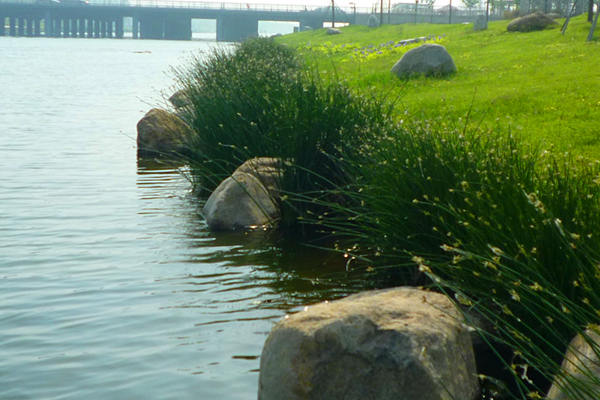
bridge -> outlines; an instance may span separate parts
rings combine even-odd
[[[287,21],[298,22],[300,26],[322,27],[325,21],[331,21],[331,9],[327,7],[310,9],[305,6],[267,4],[227,3],[146,0],[97,3],[89,3],[85,0],[0,0],[0,35],[21,36],[108,38],[124,38],[124,18],[131,17],[131,34],[133,38],[148,39],[191,40],[192,36],[191,19],[205,19],[216,20],[216,36],[218,41],[238,41],[258,35],[258,21]],[[350,23],[354,14],[341,13],[335,16],[336,22]]]
[[[0,35],[96,38],[121,38],[125,37],[124,20],[131,26],[131,38],[139,39],[192,40],[192,19],[216,20],[216,40],[234,42],[258,36],[258,21],[278,21],[297,22],[300,27],[321,28],[325,22],[332,21],[331,8],[327,6],[314,8],[303,5],[290,5],[188,1],[182,0],[90,0],[34,0],[0,0]],[[435,10],[430,6],[424,8],[423,1],[411,3],[397,3],[393,8],[383,12],[366,8],[335,9],[335,22],[367,25],[374,14],[385,23],[395,24],[424,22],[431,23],[457,23],[472,22],[484,10],[456,10],[449,14],[447,10]],[[490,15],[490,19],[498,19],[500,15]],[[330,0],[324,0],[324,4],[330,4]]]

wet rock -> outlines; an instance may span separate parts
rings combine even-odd
[[[190,138],[193,133],[192,129],[182,120],[175,115],[164,110],[158,109],[152,109],[137,123],[137,139],[138,155],[169,158],[175,157],[185,151],[185,143]]]
[[[203,209],[203,213],[210,229],[214,231],[233,231],[268,227],[274,225],[279,216],[279,209],[272,198],[268,191],[256,177],[248,173],[236,171],[216,188],[208,199]]]
[[[600,351],[600,330],[598,326],[585,330],[588,340],[581,334],[577,335],[571,342],[567,350],[565,358],[561,366],[561,373],[555,380],[550,389],[546,398],[548,400],[568,400],[576,398],[583,400],[595,400],[600,399],[600,388],[597,383],[600,378],[600,359],[598,355]],[[594,343],[594,347],[589,343]],[[583,389],[587,390],[579,392]]]
[[[452,58],[443,46],[436,44],[424,44],[405,53],[401,59],[392,67],[391,72],[401,78],[407,78],[412,76],[421,75],[430,76],[428,75],[441,76],[456,72],[456,66]]]
[[[542,30],[551,27],[556,26],[558,23],[548,16],[539,12],[531,14],[521,17],[515,19],[508,24],[507,29],[509,31],[527,32],[534,31]]]
[[[310,400],[314,399],[341,400],[367,399],[388,400],[448,400],[452,399],[473,400],[478,394],[478,385],[471,339],[460,314],[449,299],[443,295],[411,288],[397,288],[362,293],[340,300],[318,304],[285,318],[275,326],[266,341],[261,358],[258,400]]]

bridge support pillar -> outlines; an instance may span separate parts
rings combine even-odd
[[[35,17],[34,20],[34,36],[38,37],[41,36],[41,18],[39,17]]]
[[[258,37],[258,21],[256,17],[241,15],[231,15],[229,16],[222,16],[217,19],[217,41],[238,42],[250,37]]]
[[[124,37],[123,21],[123,17],[119,17],[116,19],[115,26],[115,37],[121,39]]]
[[[145,16],[140,19],[140,35],[142,39],[163,39],[164,25],[164,20],[159,16]]]
[[[86,21],[84,18],[80,18],[78,24],[78,28],[79,28],[78,32],[78,36],[82,38],[86,37],[85,36],[86,26],[85,27]]]
[[[2,15],[0,15],[0,36],[4,36],[5,34],[5,24],[6,20],[4,16]]]
[[[164,32],[164,39],[173,40],[192,40],[191,17],[185,17],[167,16],[165,21]]]
[[[14,17],[9,17],[9,35],[12,36],[16,36],[16,18]]]
[[[101,38],[105,38],[107,37],[108,25],[108,21],[106,20],[102,20],[100,21],[101,29],[100,34]]]
[[[53,20],[53,36],[56,37],[60,37],[61,35],[61,19],[60,19],[57,17],[56,16]]]
[[[47,12],[44,16],[44,36],[49,37],[53,35],[53,29],[52,19],[49,12]]]
[[[93,32],[93,20],[91,19],[87,19],[87,23],[86,27],[87,31],[87,38],[92,38],[94,37]]]
[[[132,38],[134,39],[138,39],[139,20],[140,19],[135,16],[132,19]]]
[[[98,38],[102,35],[100,34],[101,28],[100,24],[101,26],[100,20],[96,19],[94,21],[94,38]]]
[[[107,36],[108,38],[112,38],[113,36],[113,21],[114,20],[111,19],[107,20]]]
[[[33,37],[33,18],[24,18],[26,22],[25,33],[25,35],[29,37]]]
[[[25,36],[25,19],[24,17],[20,17],[19,19],[18,17],[18,36]]]
[[[70,32],[69,29],[69,19],[65,18],[61,18],[60,24],[62,28],[61,30],[62,36],[63,37],[69,37]]]

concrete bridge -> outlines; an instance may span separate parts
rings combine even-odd
[[[192,36],[191,19],[209,19],[216,20],[216,35],[218,41],[238,41],[258,35],[258,21],[296,21],[302,26],[322,27],[324,22],[331,20],[331,10],[325,7],[320,9],[308,9],[304,6],[236,3],[227,3],[155,1],[146,1],[111,3],[89,3],[85,0],[0,0],[0,35],[25,36],[108,38],[124,38],[124,18],[130,17],[132,21],[132,37],[144,39],[190,40]],[[352,16],[342,13],[336,16],[336,22],[351,22]]]

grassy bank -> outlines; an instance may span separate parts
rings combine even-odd
[[[600,282],[598,270],[600,249],[600,166],[590,160],[544,150],[550,143],[562,150],[573,144],[576,154],[595,154],[595,145],[570,140],[593,135],[597,107],[592,102],[565,103],[567,96],[595,98],[592,63],[597,44],[583,44],[584,21],[578,18],[570,29],[574,35],[562,38],[557,30],[522,35],[504,34],[502,23],[494,24],[489,32],[473,33],[466,26],[392,26],[373,29],[350,27],[342,35],[326,38],[321,30],[282,38],[288,47],[264,40],[246,42],[232,53],[217,53],[179,73],[180,82],[191,101],[183,116],[195,130],[188,157],[197,185],[209,189],[247,158],[258,156],[280,157],[284,174],[281,184],[282,233],[310,232],[304,241],[323,234],[336,241],[335,249],[347,258],[346,269],[364,272],[365,281],[386,281],[386,285],[427,284],[449,292],[470,314],[488,322],[480,332],[498,352],[494,368],[480,372],[502,379],[510,389],[490,398],[541,398],[554,376],[570,339],[589,325],[600,321]],[[404,82],[389,76],[389,67],[407,48],[394,46],[389,41],[434,34],[430,40],[442,43],[454,53],[460,72],[445,79],[422,78]],[[586,50],[583,59],[568,57],[530,66],[553,42],[562,43],[564,54]],[[578,70],[578,76],[560,73],[565,80],[551,78],[548,71],[562,72]],[[561,108],[562,115],[538,111],[541,105]],[[461,49],[470,51],[470,67],[463,66]],[[571,139],[554,140],[560,130],[571,132]],[[317,40],[349,41],[342,47]],[[515,64],[529,71],[522,75],[513,71]],[[367,47],[374,43],[388,43],[380,47]],[[576,90],[567,90],[574,81]],[[514,97],[503,98],[512,90]]]
[[[488,31],[474,32],[471,25],[387,25],[377,28],[354,26],[342,28],[342,35],[326,35],[325,30],[309,31],[277,38],[277,41],[295,48],[324,74],[337,74],[340,79],[346,79],[351,87],[399,98],[399,111],[417,119],[428,119],[442,115],[448,124],[460,124],[468,114],[474,123],[482,121],[488,126],[510,127],[513,132],[532,142],[542,142],[544,146],[555,146],[562,151],[568,150],[596,158],[600,158],[600,140],[597,134],[600,117],[600,71],[597,67],[597,61],[600,57],[600,43],[596,41],[589,43],[584,42],[590,28],[583,15],[572,20],[565,35],[561,35],[558,28],[541,32],[521,33],[506,33],[507,21],[491,22]],[[434,36],[436,41],[445,46],[453,57],[459,73],[446,79],[418,79],[403,83],[388,73],[391,67],[409,47],[395,47],[389,42],[429,35]]]

